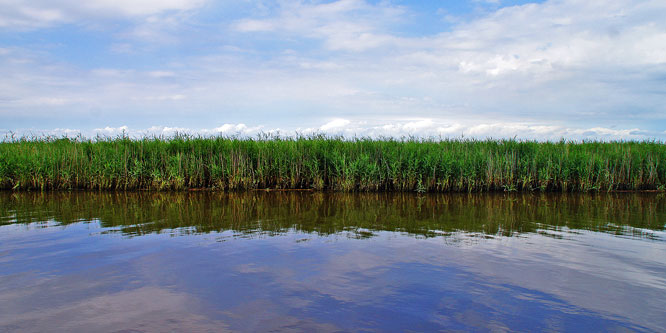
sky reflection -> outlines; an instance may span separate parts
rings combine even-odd
[[[531,199],[527,199],[498,215],[471,215],[497,217],[502,231],[472,225],[471,231],[457,230],[439,236],[409,232],[406,227],[384,230],[362,219],[357,228],[351,216],[365,218],[370,215],[352,212],[359,208],[372,215],[374,205],[401,218],[412,217],[414,225],[437,226],[436,212],[455,220],[454,212],[465,212],[452,206],[464,203],[471,209],[486,207],[493,198],[458,202],[433,199],[434,205],[421,204],[429,214],[398,213],[404,199],[355,206],[359,201],[336,198],[352,211],[329,207],[320,224],[308,225],[303,219],[312,210],[322,212],[322,206],[335,203],[295,197],[284,203],[294,215],[291,223],[281,220],[284,216],[247,228],[241,226],[239,217],[265,216],[272,208],[259,209],[254,196],[254,214],[246,215],[230,200],[225,208],[236,212],[237,220],[227,221],[234,229],[219,225],[206,232],[178,233],[177,229],[143,229],[142,233],[127,232],[106,215],[91,222],[77,222],[80,216],[101,211],[99,207],[84,204],[88,194],[74,195],[65,202],[81,202],[61,209],[57,195],[38,203],[28,215],[30,205],[16,198],[3,202],[3,216],[30,216],[29,223],[0,224],[0,330],[42,331],[54,328],[67,331],[164,330],[213,331],[311,331],[498,330],[657,330],[665,326],[666,290],[666,245],[663,231],[653,227],[652,219],[663,220],[662,211],[644,207],[661,207],[663,199],[610,198],[585,200],[585,206],[560,198],[545,212],[601,220],[628,212],[651,221],[612,221],[618,225],[641,227],[655,236],[650,238],[619,234],[596,228],[596,222],[569,221],[565,224],[588,226],[582,229],[540,224],[535,227],[507,216],[532,217],[539,212],[519,213]],[[109,211],[135,213],[117,198],[95,201]],[[136,207],[159,207],[168,219],[169,206],[147,199]],[[202,220],[181,228],[197,228],[211,220]],[[372,237],[355,237],[360,229],[371,231]],[[57,217],[57,221],[34,222],[41,216]],[[508,225],[520,226],[520,231],[505,232]],[[497,201],[489,207],[502,209],[505,204]],[[172,222],[156,221],[150,228]],[[615,208],[606,211],[595,205]]]

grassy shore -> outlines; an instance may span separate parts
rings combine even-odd
[[[145,189],[158,190],[211,189],[220,190],[279,189],[303,189],[349,191],[477,192],[482,191],[604,191],[627,190],[664,190],[666,185],[666,145],[659,142],[541,142],[510,140],[484,140],[356,139],[350,140],[320,136],[293,138],[209,138],[178,136],[171,138],[150,138],[135,140],[124,137],[95,140],[56,138],[10,140],[0,143],[0,188],[19,190],[61,190],[76,189],[131,190]]]

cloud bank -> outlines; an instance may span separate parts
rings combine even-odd
[[[227,137],[231,136],[255,138],[269,136],[291,137],[315,135],[321,134],[334,137],[341,136],[348,138],[409,138],[443,140],[450,139],[515,139],[545,141],[572,140],[600,140],[604,141],[623,140],[651,140],[665,134],[642,130],[638,128],[620,129],[598,127],[588,128],[571,128],[563,126],[544,125],[524,123],[491,123],[469,124],[436,122],[430,119],[424,119],[387,123],[374,123],[351,121],[347,119],[337,118],[317,127],[297,128],[273,128],[262,125],[250,126],[242,123],[236,124],[229,123],[213,128],[197,128],[158,126],[140,129],[127,126],[97,128],[89,130],[63,128],[48,130],[27,130],[11,131],[0,129],[0,134],[6,139],[25,137],[32,138],[55,137],[113,138],[123,136],[137,139],[149,137],[171,137],[182,134],[206,137],[217,136]]]

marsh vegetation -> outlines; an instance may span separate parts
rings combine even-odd
[[[636,142],[543,142],[512,140],[496,140],[372,139],[368,138],[350,139],[320,136],[285,138],[267,136],[255,138],[221,137],[208,138],[179,135],[171,138],[130,139],[126,137],[87,139],[54,138],[6,140],[0,144],[0,188],[19,190],[63,190],[78,189],[101,190],[175,190],[198,189],[227,190],[276,189],[299,189],[372,192],[377,191],[444,192],[522,191],[553,191],[558,192],[581,191],[664,190],[666,183],[666,145],[656,141]]]

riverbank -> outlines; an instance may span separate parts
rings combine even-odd
[[[148,138],[137,140],[124,137],[92,140],[78,139],[59,139],[13,140],[0,143],[0,188],[18,190],[64,190],[77,189],[100,190],[173,190],[202,189],[219,190],[300,189],[346,191],[474,192],[493,191],[542,191],[563,192],[664,190],[666,185],[666,145],[659,142],[542,142],[511,140],[495,140],[347,139],[318,136],[294,138],[209,138],[179,136],[171,138]]]

